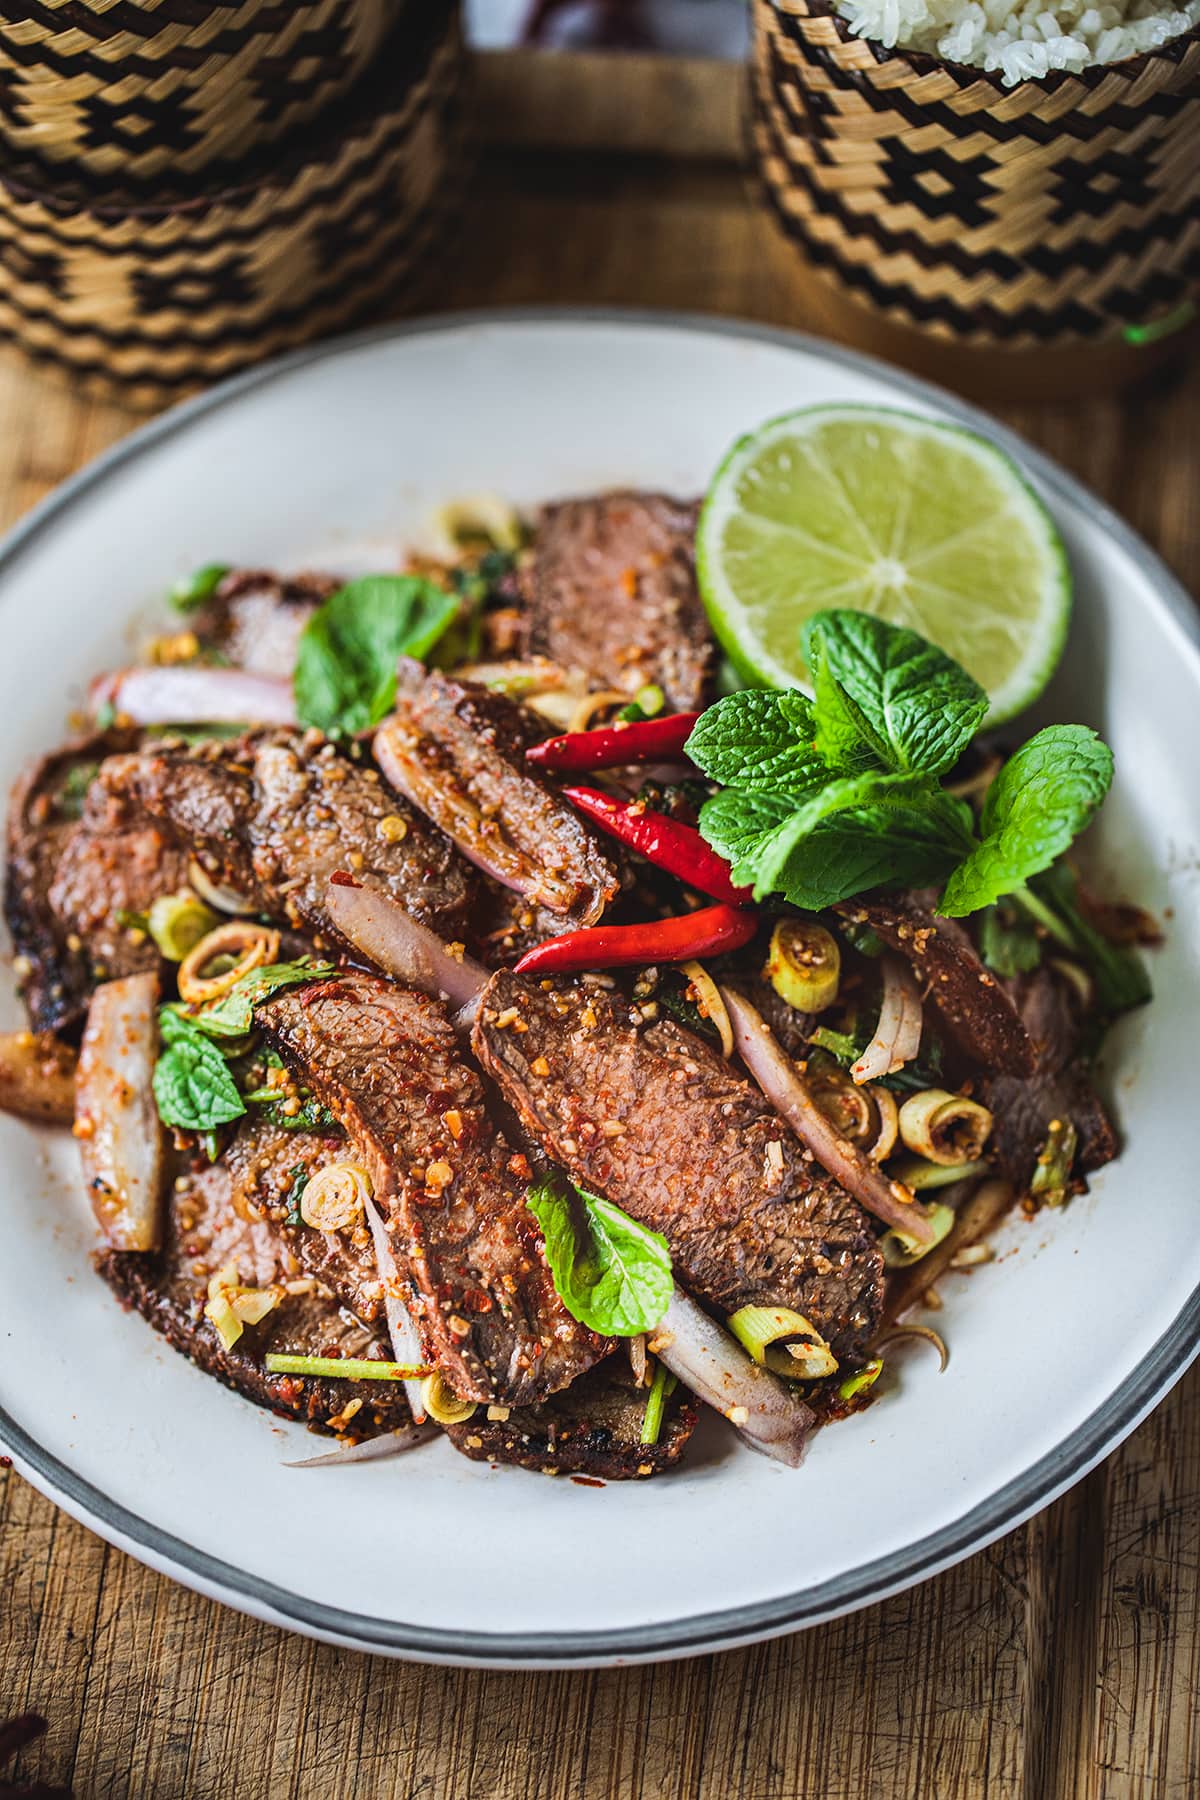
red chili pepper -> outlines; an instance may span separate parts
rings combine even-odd
[[[720,904],[681,916],[630,925],[603,925],[573,932],[546,942],[526,953],[515,966],[518,973],[549,973],[688,960],[738,949],[748,942],[756,931],[757,919],[752,911]]]
[[[635,722],[617,722],[600,728],[552,738],[528,750],[527,761],[541,770],[580,771],[675,759],[679,756],[701,714],[691,711]]]
[[[647,860],[706,894],[735,906],[745,905],[752,897],[752,888],[732,884],[728,863],[704,841],[698,828],[649,809],[637,801],[624,803],[598,790],[586,787],[569,787],[563,790],[565,797],[606,832],[640,852]]]

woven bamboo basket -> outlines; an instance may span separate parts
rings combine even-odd
[[[0,136],[11,149],[127,185],[215,170],[257,147],[276,141],[336,103],[357,83],[405,12],[415,16],[422,0],[238,0],[226,5],[192,0],[0,0]]]
[[[754,45],[748,94],[747,135],[758,179],[779,222],[810,260],[879,318],[973,350],[1068,352],[1116,345],[1130,356],[1188,321],[1200,286],[1200,30],[1194,29],[1153,53],[1005,89],[998,75],[854,38],[827,0],[753,0]]]
[[[394,311],[419,299],[435,245],[461,197],[464,178],[463,50],[457,0],[425,0],[420,31],[404,30],[401,44],[389,45],[381,74],[358,91],[313,147],[258,170],[245,184],[165,203],[47,188],[37,169],[0,170],[0,335],[70,372],[75,383],[128,404],[153,406],[259,359],[385,310]]]

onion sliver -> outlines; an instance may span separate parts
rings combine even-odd
[[[428,1441],[437,1434],[433,1427],[426,1425],[412,1425],[401,1429],[375,1437],[346,1448],[322,1453],[309,1458],[285,1462],[282,1466],[294,1469],[341,1466],[386,1459],[403,1453]]]
[[[201,724],[208,723],[295,725],[295,702],[289,681],[233,668],[179,665],[137,667],[102,677],[91,689],[91,706],[94,713],[107,704],[115,707],[117,714],[141,725]]]
[[[812,1410],[789,1385],[755,1363],[727,1330],[710,1318],[698,1304],[676,1287],[665,1317],[650,1339],[653,1352],[686,1387],[729,1420],[752,1448],[792,1467],[798,1466],[808,1432],[816,1420]]]
[[[466,955],[455,957],[436,934],[410,916],[397,901],[379,891],[348,883],[348,878],[331,881],[325,894],[329,918],[351,945],[387,973],[422,992],[444,996],[456,1010],[475,1000],[489,977],[485,969]]]
[[[423,1347],[417,1328],[401,1297],[401,1278],[384,1222],[372,1197],[363,1195],[363,1208],[372,1236],[378,1274],[383,1286],[385,1315],[395,1360],[403,1366],[412,1367],[424,1363]],[[415,1425],[422,1425],[426,1418],[422,1379],[413,1378],[402,1383]]]
[[[754,1006],[733,988],[722,988],[738,1048],[747,1068],[767,1098],[824,1168],[868,1211],[887,1224],[926,1242],[931,1229],[915,1208],[910,1191],[887,1176],[860,1148],[846,1140],[816,1105],[805,1083]]]
[[[79,1142],[85,1185],[95,1214],[109,1244],[120,1251],[150,1251],[161,1247],[164,1169],[163,1134],[152,1087],[158,1044],[157,1017],[158,981],[154,973],[144,973],[102,984],[92,995],[78,1063],[74,1133]]]
[[[883,956],[881,963],[884,987],[880,1015],[874,1036],[863,1055],[850,1069],[855,1084],[864,1084],[892,1073],[917,1056],[920,1044],[923,1019],[922,1001],[913,976],[907,965],[895,956]]]

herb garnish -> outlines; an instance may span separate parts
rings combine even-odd
[[[672,1293],[672,1267],[666,1241],[660,1234],[639,1224],[610,1202],[575,1186],[562,1173],[545,1177],[530,1187],[525,1200],[543,1230],[547,1260],[556,1290],[569,1314],[604,1335],[633,1336],[658,1326],[666,1312]]]
[[[939,912],[963,917],[1015,891],[1054,862],[1091,818],[1112,781],[1112,753],[1093,731],[1078,725],[1054,725],[1036,734],[1002,767],[985,800],[978,828],[970,808],[940,784],[980,727],[989,707],[986,693],[964,669],[917,634],[861,612],[838,610],[817,613],[805,629],[805,657],[815,692],[811,701],[797,691],[748,690],[725,697],[705,712],[688,740],[687,752],[706,775],[724,786],[700,811],[701,831],[711,846],[730,860],[734,882],[753,885],[757,899],[776,892],[807,910],[819,910],[874,887],[943,886]]]
[[[164,1124],[202,1133],[244,1115],[247,1103],[228,1064],[227,1056],[244,1054],[246,1034],[252,1029],[254,1006],[285,987],[334,974],[333,965],[316,963],[306,957],[293,962],[266,966],[245,974],[215,1006],[194,1014],[173,1003],[159,1009],[159,1027],[163,1047],[154,1071],[153,1084],[158,1113]],[[330,1116],[315,1102],[309,1102],[295,1115],[286,1118],[271,1105],[264,1114],[274,1122],[296,1128],[324,1123]]]
[[[418,575],[384,575],[363,576],[344,585],[317,609],[301,634],[294,676],[294,690],[299,720],[332,736],[351,735],[372,728],[391,710],[396,694],[397,666],[400,656],[425,657],[460,613],[460,599]]]
[[[246,1108],[224,1056],[214,1042],[195,1027],[194,1022],[169,1006],[160,1009],[159,1020],[163,1048],[154,1070],[153,1088],[159,1114],[164,1124],[202,1133],[242,1115]]]
[[[308,956],[289,962],[262,966],[243,975],[216,1004],[187,1017],[198,1030],[210,1037],[230,1040],[243,1038],[252,1028],[254,1007],[279,991],[308,981],[327,978],[335,972],[333,964],[315,962]]]

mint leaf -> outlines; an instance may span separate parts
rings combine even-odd
[[[395,697],[398,659],[404,655],[424,658],[459,614],[460,601],[427,579],[408,575],[369,575],[347,583],[318,608],[301,634],[293,683],[299,721],[331,735],[349,735],[372,728],[391,710]]]
[[[840,815],[821,824],[792,852],[779,874],[778,891],[793,904],[808,911],[819,911],[874,888],[918,887],[941,884],[960,854],[947,846],[943,829],[936,817],[920,811],[865,808]]]
[[[163,1049],[154,1069],[153,1088],[158,1112],[164,1124],[202,1132],[243,1115],[245,1107],[222,1052],[187,1019],[169,1007],[159,1012]]]
[[[612,1336],[633,1336],[659,1325],[668,1307],[673,1287],[671,1259],[664,1237],[636,1222],[609,1201],[588,1193],[559,1175],[547,1177],[531,1186],[525,1200],[542,1229],[549,1268],[558,1294],[571,1315],[595,1331]]]
[[[861,768],[869,757],[884,769],[940,774],[951,766],[978,730],[988,710],[987,694],[963,668],[918,634],[868,614],[842,609],[815,613],[805,630],[805,660],[819,671],[815,705],[818,747],[834,768],[848,773]]]
[[[761,792],[747,792],[728,788],[704,802],[699,813],[699,828],[705,841],[732,864],[732,880],[746,886],[755,880],[758,856],[764,844],[789,818],[793,809],[791,801]]]
[[[811,703],[799,692],[752,689],[730,695],[705,710],[685,744],[685,752],[710,779],[746,792],[765,792],[784,798],[801,797],[826,780],[829,773],[813,746],[814,724]]]
[[[213,1006],[194,1014],[183,1015],[194,1028],[211,1038],[236,1040],[252,1030],[254,1007],[282,989],[309,981],[326,978],[335,973],[334,964],[314,962],[311,958],[303,957],[292,962],[262,966],[246,974]]]
[[[792,810],[788,818],[761,846],[756,857],[755,898],[760,899],[779,888],[783,872],[800,845],[826,820],[836,815],[870,808],[874,812],[902,806],[913,807],[937,795],[925,775],[868,772],[832,779]]]
[[[1018,918],[1005,907],[993,906],[985,909],[980,919],[979,936],[980,953],[987,967],[1004,979],[1035,970],[1041,962],[1041,946],[1031,923]]]
[[[953,918],[969,914],[1020,888],[1031,876],[1047,869],[1087,824],[1112,784],[1113,760],[1111,749],[1091,730],[1079,725],[1056,725],[1039,732],[1008,759],[988,791],[981,818],[982,841],[949,877],[938,911]]]

